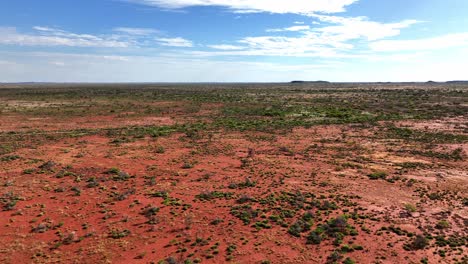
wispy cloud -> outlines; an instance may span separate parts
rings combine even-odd
[[[55,32],[62,31],[54,28],[39,26],[35,26],[32,28],[38,31],[51,32]]]
[[[61,61],[53,61],[51,62],[50,63],[50,64],[58,67],[62,67],[66,66],[66,63],[65,63]]]
[[[58,29],[37,26],[33,28],[36,32],[32,33],[21,33],[16,30],[16,28],[8,27],[0,27],[0,44],[8,45],[31,46],[57,46],[80,47],[96,47],[119,48],[129,47],[131,43],[116,40],[110,37],[103,37],[87,34],[77,34]]]
[[[5,67],[0,78],[7,77],[1,81],[10,82],[32,80],[36,81],[71,82],[133,82],[178,82],[229,81],[244,82],[261,80],[268,81],[289,81],[295,79],[300,79],[304,76],[320,76],[334,68],[342,66],[338,63],[314,63],[287,65],[281,63],[222,60],[199,58],[175,56],[127,56],[120,58],[120,56],[98,56],[91,54],[78,54],[35,52],[4,53],[0,51],[0,56],[17,61],[19,67]],[[59,62],[66,62],[62,67]],[[155,73],[154,69],[159,69]]]
[[[140,28],[122,27],[116,27],[118,28],[114,28],[113,31],[126,34],[138,36],[146,36],[156,34],[161,32],[159,31],[154,29],[146,28]]]
[[[248,50],[251,55],[282,56],[315,56],[319,57],[324,56],[328,56],[336,53],[337,49],[348,49],[352,48],[352,45],[345,44],[331,39],[327,39],[321,38],[319,34],[310,32],[298,37],[272,36],[249,37],[239,40],[239,42],[248,46]]]
[[[172,38],[168,37],[164,38],[157,36],[161,33],[154,29],[140,28],[117,27],[112,30],[112,34],[104,35],[78,34],[55,28],[40,26],[34,26],[32,32],[28,33],[23,33],[12,27],[0,27],[0,45],[31,46],[48,46],[53,47],[57,46],[74,47],[88,47],[111,48],[129,48],[144,47],[148,48],[157,45],[173,47],[193,47],[192,41],[180,37]],[[153,40],[156,36],[156,42]]]
[[[238,13],[256,13],[263,12],[281,14],[291,13],[296,14],[301,14],[305,15],[318,12],[323,13],[336,13],[345,11],[346,6],[351,5],[359,0],[292,0],[288,1],[280,0],[129,0],[127,1],[169,9],[177,9],[196,6],[214,6],[227,8]]]
[[[175,37],[177,38],[157,38],[156,40],[159,44],[163,46],[176,47],[193,47],[193,42],[189,40],[179,37]]]
[[[233,45],[219,44],[221,45],[208,45],[209,48],[220,50],[240,50],[245,49],[245,47]]]
[[[356,63],[328,61],[289,64],[240,60],[230,60],[207,58],[184,57],[179,53],[168,56],[164,55],[158,56],[103,56],[91,54],[75,54],[39,52],[0,52],[0,56],[9,66],[3,67],[0,81],[7,82],[30,81],[77,82],[171,82],[236,81],[234,82],[262,81],[273,82],[280,81],[320,79],[338,81],[426,81],[430,79],[439,81],[461,79],[465,78],[467,63],[464,56],[443,57],[434,64],[434,58],[426,56],[416,60],[407,60],[402,64],[392,62],[382,58],[385,63],[380,60],[363,63]],[[52,62],[65,62],[64,68]],[[441,67],[451,69],[450,71],[440,71]],[[11,60],[15,63],[10,65]]]
[[[67,59],[81,59],[85,61],[88,60],[111,61],[128,61],[129,56],[113,55],[87,54],[89,53],[71,53],[49,52],[25,52],[23,57],[29,56],[33,57],[37,59],[56,59],[51,62],[58,61],[58,62],[63,61],[67,61]],[[20,56],[20,54],[12,52],[4,52],[3,55],[11,55],[11,54]],[[0,55],[2,55],[2,52],[0,52]]]
[[[283,28],[272,29],[268,29],[265,31],[270,32],[283,32],[288,31],[293,32],[309,30],[310,28],[310,26],[306,25],[303,25],[299,26],[294,26]]]
[[[266,31],[271,32],[297,32],[296,36],[287,35],[283,36],[274,35],[268,36],[254,36],[242,38],[232,45],[219,45],[228,47],[232,46],[237,48],[226,48],[221,51],[205,51],[195,52],[200,56],[278,56],[344,58],[356,57],[351,52],[356,52],[355,41],[371,41],[383,39],[388,37],[399,36],[401,29],[409,27],[419,21],[413,20],[406,20],[394,23],[382,23],[369,20],[367,17],[343,17],[319,15],[312,15],[324,25],[312,28],[308,25],[299,25],[277,29],[271,29]],[[218,45],[212,45],[209,47],[217,47]]]
[[[371,49],[375,51],[386,52],[410,51],[431,50],[436,50],[453,48],[458,47],[468,47],[468,32],[464,32],[466,33],[449,34],[441,36],[430,38],[411,40],[385,40],[374,42],[370,44]]]
[[[316,29],[316,31],[324,33],[325,35],[334,36],[338,36],[344,40],[350,39],[365,38],[369,40],[376,40],[388,37],[398,36],[401,33],[400,30],[421,22],[416,20],[406,20],[395,23],[382,23],[370,20],[366,17],[344,17],[320,15],[315,15],[313,16],[325,23],[336,24],[332,26],[327,26]]]

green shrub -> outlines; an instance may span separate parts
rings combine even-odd
[[[33,174],[35,170],[33,169],[25,169],[24,171],[23,169],[23,174]]]
[[[368,175],[368,176],[371,180],[384,179],[387,177],[387,173],[385,172],[375,172]]]
[[[416,206],[412,204],[405,204],[404,208],[405,206],[405,209],[409,212],[416,212],[417,210]]]
[[[209,201],[215,199],[220,199],[224,198],[225,199],[229,199],[232,197],[233,193],[227,193],[215,191],[210,191],[212,192],[202,192],[202,193],[195,196],[195,198],[200,200],[203,201]]]
[[[425,236],[421,235],[417,235],[409,244],[405,244],[404,247],[405,250],[421,250],[425,248],[429,245],[429,242]]]
[[[21,158],[20,156],[16,155],[6,155],[8,156],[4,156],[0,158],[0,161],[5,162],[13,161]]]
[[[245,205],[241,206],[235,206],[231,208],[231,214],[239,219],[243,221],[244,224],[248,224],[252,221],[251,220],[257,217],[259,213],[259,211],[252,208],[252,207],[248,205]]]
[[[343,261],[343,264],[355,264],[356,262],[350,258],[349,257],[347,258]]]
[[[438,222],[435,227],[438,229],[446,229],[450,227],[450,223],[446,220],[442,220]]]
[[[123,230],[111,230],[110,234],[109,232],[109,237],[113,238],[114,239],[118,239],[123,238],[131,234],[132,233],[128,230],[127,229]]]
[[[320,231],[315,230],[311,232],[310,232],[307,238],[306,244],[313,244],[317,245],[321,243],[323,239]]]
[[[300,237],[302,233],[307,231],[310,230],[311,225],[307,222],[300,219],[299,218],[294,224],[289,227],[288,232],[291,235],[296,237]]]
[[[270,229],[272,227],[271,224],[269,224],[268,220],[264,220],[262,221],[256,222],[252,227],[256,228],[257,230],[264,229]]]
[[[327,264],[330,263],[330,264],[338,262],[339,260],[343,258],[343,257],[340,252],[336,251],[332,252],[327,258],[327,262],[326,262]]]

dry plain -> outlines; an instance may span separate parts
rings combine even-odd
[[[0,86],[0,263],[468,263],[467,239],[468,233],[468,84],[371,83],[361,84],[299,83],[295,84],[209,84],[184,85],[122,84],[109,85],[33,84]]]

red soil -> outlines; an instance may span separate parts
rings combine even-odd
[[[257,132],[221,132],[194,140],[181,133],[159,138],[146,138],[123,144],[110,144],[111,139],[102,135],[68,138],[55,142],[47,142],[36,148],[23,148],[15,152],[21,159],[0,163],[0,196],[10,192],[21,198],[13,210],[0,212],[0,263],[156,263],[169,257],[179,260],[200,259],[204,263],[260,263],[266,259],[274,263],[324,263],[334,249],[333,240],[326,240],[319,245],[306,245],[305,232],[300,238],[288,235],[288,228],[273,224],[271,229],[256,230],[251,224],[263,220],[260,216],[247,226],[229,212],[237,199],[217,199],[202,202],[195,196],[208,191],[232,192],[235,198],[245,195],[259,199],[280,191],[310,193],[327,197],[346,196],[353,205],[344,206],[315,221],[314,227],[324,221],[357,208],[366,218],[348,221],[358,230],[358,236],[345,236],[343,244],[361,245],[364,249],[344,254],[359,263],[419,263],[425,256],[433,263],[449,263],[466,255],[466,246],[461,247],[462,254],[451,253],[445,258],[435,253],[440,249],[432,247],[425,250],[405,251],[402,246],[412,240],[408,237],[378,230],[382,227],[395,226],[418,235],[442,219],[448,219],[451,228],[442,232],[447,235],[456,234],[467,237],[468,210],[457,200],[431,200],[420,196],[417,188],[455,192],[460,196],[467,197],[468,161],[443,161],[426,157],[408,155],[393,151],[406,146],[399,142],[392,144],[387,140],[374,137],[376,131],[372,128],[334,125],[295,129],[290,133],[274,135]],[[0,131],[25,130],[36,128],[50,131],[83,128],[99,128],[149,124],[158,125],[170,125],[175,122],[170,118],[118,118],[114,116],[78,117],[65,120],[47,119],[18,120],[15,116],[1,116]],[[369,180],[367,175],[374,171],[385,171],[390,176],[418,180],[411,186],[400,180],[393,183],[383,180]],[[113,181],[106,171],[115,167],[133,176],[127,181]],[[146,206],[160,207],[154,224],[147,223],[148,218],[141,213]],[[228,184],[243,182],[248,176],[258,184],[254,187],[243,189],[229,189]],[[399,165],[404,162],[418,162],[422,164],[443,165],[413,169],[401,170]],[[163,205],[164,198],[147,195],[157,191],[166,191],[177,205]],[[51,169],[41,173],[37,167],[48,160],[57,163]],[[130,234],[121,238],[111,238],[111,231],[129,230]],[[231,261],[226,260],[228,245],[236,245]],[[405,203],[417,206],[416,211],[408,214],[405,210]],[[98,187],[86,187],[93,176],[98,183]],[[60,171],[70,172],[68,176],[56,177]],[[217,218],[224,220],[217,225],[209,224]],[[43,233],[37,232],[36,227],[47,227]],[[160,145],[165,149],[164,154],[156,151]],[[184,163],[194,164],[192,168],[183,168]],[[25,174],[24,169],[35,169],[31,174]],[[156,177],[152,185],[146,176]]]

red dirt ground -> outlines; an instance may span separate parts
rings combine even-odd
[[[12,193],[20,197],[14,210],[0,212],[0,263],[157,263],[170,257],[177,261],[191,260],[206,263],[278,263],[324,263],[335,248],[332,239],[323,241],[320,245],[306,245],[306,232],[297,238],[288,234],[288,228],[273,223],[271,228],[258,230],[251,225],[264,219],[261,214],[247,225],[230,213],[238,198],[244,196],[260,199],[280,192],[310,193],[322,200],[336,201],[337,197],[347,198],[338,203],[340,209],[324,211],[314,221],[313,229],[320,223],[337,216],[357,210],[362,217],[348,222],[358,230],[358,236],[345,236],[342,245],[361,245],[363,249],[343,254],[359,263],[420,263],[421,259],[428,258],[429,263],[453,263],[467,256],[466,245],[447,251],[445,258],[438,253],[441,247],[433,246],[424,250],[406,251],[402,247],[413,238],[380,229],[393,226],[414,234],[424,233],[467,236],[468,209],[460,203],[467,195],[468,164],[466,160],[448,161],[396,151],[409,146],[402,142],[379,137],[376,128],[350,125],[330,125],[295,129],[291,132],[273,135],[259,132],[237,132],[221,131],[210,136],[192,139],[181,133],[157,138],[145,138],[118,144],[111,143],[112,139],[104,135],[87,136],[43,143],[36,147],[18,149],[15,153],[20,159],[0,163],[0,195]],[[16,116],[0,117],[0,131],[39,129],[50,131],[83,128],[99,128],[146,124],[171,125],[175,121],[170,118],[98,116],[93,118],[77,117],[64,120],[20,119]],[[202,201],[195,196],[212,191],[231,192],[233,198]],[[115,181],[107,171],[115,167],[131,176],[127,181]],[[369,180],[368,173],[383,171],[388,174],[387,178],[400,177],[393,182],[382,180]],[[440,120],[429,124],[406,122],[402,125],[423,129],[428,126],[444,130]],[[257,183],[253,188],[231,189],[228,184],[244,182],[247,177]],[[152,224],[142,213],[146,206],[159,207]],[[425,193],[433,193],[439,190],[453,199],[428,199]],[[254,202],[251,207],[265,209],[262,214],[269,218],[273,208]],[[437,230],[433,227],[444,218],[451,224],[449,229]],[[466,154],[468,144],[455,145],[445,144],[439,148],[455,149],[460,146]],[[164,190],[170,198],[163,204],[165,198],[149,195]],[[422,164],[420,168],[401,168],[403,162]],[[300,209],[300,213],[287,221],[290,225],[307,210]],[[51,168],[43,170],[38,167],[48,161],[53,161]],[[404,207],[409,204],[416,206],[414,212],[408,212]],[[119,238],[111,238],[112,230],[123,235]],[[231,255],[226,252],[230,244],[236,246]],[[92,177],[99,186],[89,187]],[[223,220],[216,225],[210,223],[217,219]]]

